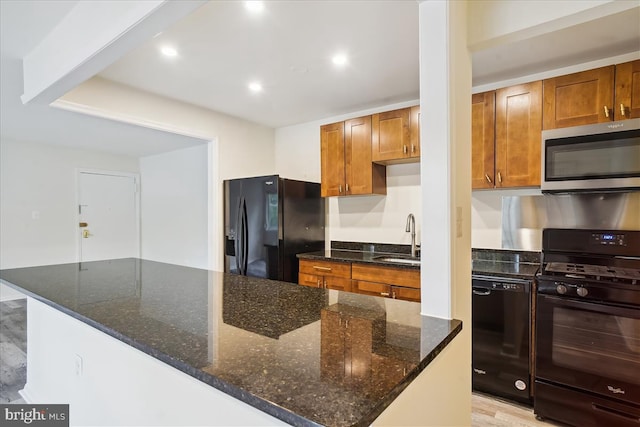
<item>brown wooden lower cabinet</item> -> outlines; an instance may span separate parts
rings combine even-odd
[[[363,294],[419,302],[421,301],[420,288],[420,270],[398,268],[367,264],[336,262],[317,260],[300,260],[299,284],[312,287],[339,290]]]

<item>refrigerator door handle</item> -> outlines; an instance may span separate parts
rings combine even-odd
[[[241,241],[242,239],[241,248],[240,274],[245,275],[247,274],[248,252],[248,224],[247,213],[246,200],[242,197],[241,204],[241,222],[242,226],[241,230]]]
[[[235,254],[235,260],[236,270],[238,274],[242,274],[240,268],[241,261],[240,256],[241,258],[241,252],[240,248],[242,236],[242,198],[240,198],[238,204],[237,216],[236,221],[236,230],[234,250]]]

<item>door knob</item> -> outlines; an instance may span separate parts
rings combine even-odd
[[[83,230],[82,234],[83,238],[87,238],[92,235],[88,232],[90,231],[86,229],[84,230]]]

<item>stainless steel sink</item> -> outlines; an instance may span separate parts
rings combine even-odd
[[[384,256],[380,257],[376,257],[375,260],[383,262],[386,262],[402,264],[417,265],[421,265],[421,261],[418,259],[403,258],[397,257]]]

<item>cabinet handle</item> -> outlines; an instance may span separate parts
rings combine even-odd
[[[392,291],[391,296],[394,300],[396,298],[396,294],[395,291],[396,290]]]
[[[499,172],[497,173],[498,181],[501,185],[502,184],[502,180],[501,173]]]
[[[320,288],[321,286],[321,280],[319,277],[317,280],[317,287]]]
[[[486,175],[485,173],[485,177],[488,183],[491,184],[492,184],[492,180],[487,173]]]
[[[415,154],[416,150],[415,147],[416,146],[412,144],[411,146],[411,150],[412,154]]]
[[[384,297],[389,297],[390,295],[390,293],[388,292],[381,292],[380,295]]]
[[[604,106],[604,111],[605,117],[609,118],[609,108],[606,106]]]
[[[327,283],[325,278],[323,285],[323,289],[324,287],[326,290],[327,286]]]
[[[332,271],[332,269],[333,268],[329,267],[314,266],[312,267],[316,270],[327,271]]]
[[[408,150],[406,145],[404,145],[403,148],[403,153],[406,154],[407,154]]]
[[[342,193],[342,186],[340,183],[339,188],[339,193]]]
[[[349,186],[347,182],[346,187],[346,191],[348,194],[349,190]]]
[[[625,108],[623,103],[621,103],[620,106],[621,116],[624,117],[625,117]]]

